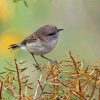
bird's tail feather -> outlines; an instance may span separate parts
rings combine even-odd
[[[12,49],[13,50],[21,47],[20,46],[19,44],[13,44],[11,45],[10,45],[8,49]]]

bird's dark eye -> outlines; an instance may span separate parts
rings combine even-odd
[[[47,34],[47,36],[51,36],[55,34],[56,33],[51,33]]]

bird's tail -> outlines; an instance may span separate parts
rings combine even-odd
[[[20,46],[19,44],[13,44],[11,45],[10,45],[8,49],[12,49],[13,50],[21,47]]]

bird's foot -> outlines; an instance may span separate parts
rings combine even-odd
[[[40,64],[32,64],[34,65],[36,69],[41,71],[41,69],[39,65]]]

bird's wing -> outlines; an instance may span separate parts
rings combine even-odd
[[[26,45],[26,43],[30,43],[35,42],[39,39],[34,35],[36,34],[31,34],[31,35],[24,39],[21,43],[21,44]]]

